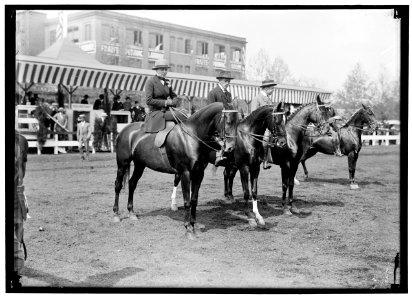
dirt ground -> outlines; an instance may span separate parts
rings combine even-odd
[[[59,155],[29,155],[25,183],[31,218],[25,225],[25,238],[28,254],[23,280],[23,286],[42,287],[140,287],[249,288],[292,289],[296,288],[387,289],[393,281],[394,257],[400,249],[400,154],[398,146],[371,146],[362,148],[356,173],[359,190],[349,190],[347,159],[319,154],[307,162],[310,179],[295,187],[297,206],[312,213],[301,217],[282,215],[280,168],[274,165],[270,170],[261,170],[259,181],[259,199],[266,203],[259,203],[259,209],[267,224],[264,228],[250,229],[246,221],[241,217],[243,209],[240,179],[237,173],[234,185],[235,204],[223,204],[223,168],[218,168],[216,175],[209,164],[201,187],[198,209],[198,221],[202,230],[201,238],[195,241],[187,240],[184,235],[182,194],[179,187],[178,196],[179,211],[170,211],[170,199],[174,175],[159,173],[146,169],[135,192],[134,206],[139,216],[138,222],[127,218],[127,193],[122,191],[120,198],[121,223],[113,223],[114,185],[116,170],[115,153],[98,153],[91,156],[91,161],[81,161],[78,153]],[[303,172],[300,167],[297,177],[302,180]]]

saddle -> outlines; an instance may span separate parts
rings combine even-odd
[[[156,147],[161,148],[163,145],[167,137],[170,132],[174,127],[176,124],[172,121],[167,121],[165,125],[165,128],[157,133],[155,139],[154,143]]]

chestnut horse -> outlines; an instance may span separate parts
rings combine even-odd
[[[146,167],[159,172],[174,174],[179,174],[182,180],[182,189],[184,201],[185,215],[184,225],[186,229],[186,236],[191,239],[196,238],[199,234],[198,228],[194,226],[196,221],[196,210],[198,199],[198,192],[204,176],[204,170],[207,165],[210,150],[218,146],[212,138],[217,131],[221,137],[226,136],[225,151],[230,152],[234,149],[235,143],[236,125],[238,121],[238,115],[236,111],[225,112],[223,103],[213,103],[206,106],[194,114],[185,121],[174,126],[169,133],[162,147],[155,146],[155,140],[156,134],[146,133],[144,123],[133,123],[128,125],[119,133],[116,145],[117,175],[115,183],[115,202],[113,208],[115,214],[114,222],[120,221],[118,203],[119,197],[125,174],[129,171],[132,160],[134,164],[133,174],[129,181],[129,188],[128,205],[129,217],[133,220],[138,219],[133,209],[133,196],[136,186]]]

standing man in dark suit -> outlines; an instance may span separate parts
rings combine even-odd
[[[170,67],[165,59],[159,59],[155,64],[155,65],[152,69],[156,71],[156,75],[147,80],[145,87],[145,93],[146,103],[151,113],[147,114],[145,122],[146,132],[154,133],[163,130],[165,127],[166,121],[172,121],[176,123],[176,121],[173,115],[169,109],[169,107],[175,107],[178,105],[179,101],[170,84],[168,79],[165,78]],[[186,120],[186,116],[176,110],[174,114],[182,121]]]
[[[218,85],[208,93],[208,98],[207,96],[208,103],[219,102],[223,103],[225,109],[229,110],[234,109],[234,106],[231,93],[227,89],[231,80],[234,79],[231,75],[231,73],[227,71],[221,71],[216,78],[218,81]],[[223,156],[224,150],[223,152],[224,141],[216,135],[215,140],[222,148],[216,152],[215,166],[224,166],[225,164],[224,160],[227,158]]]

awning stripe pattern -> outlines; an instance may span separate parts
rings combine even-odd
[[[68,86],[78,86],[96,88],[104,88],[137,91],[144,91],[145,82],[153,75],[111,71],[71,66],[61,66],[50,64],[22,61],[17,61],[16,66],[16,81],[23,83],[37,83],[62,84]],[[276,86],[271,100],[276,102],[283,101],[295,104],[303,104],[315,101],[317,95],[320,95],[322,100],[328,99],[331,93],[306,90],[293,89]],[[217,86],[217,82],[179,78],[171,78],[170,83],[177,95],[184,95],[206,98],[209,91]],[[240,100],[252,100],[260,91],[260,87],[256,85],[237,84],[233,81],[229,87],[233,98],[237,97]]]

